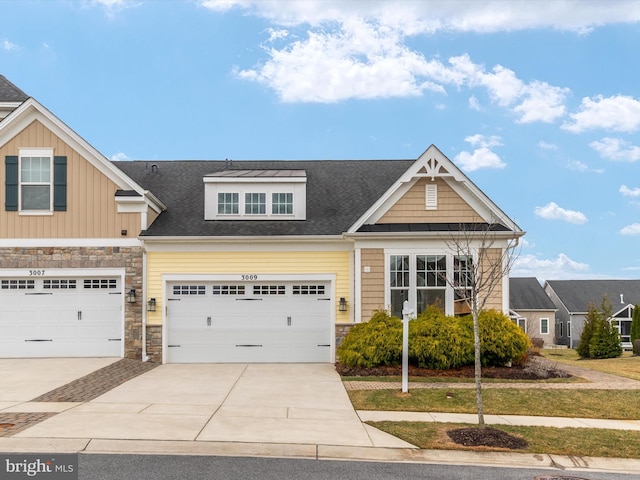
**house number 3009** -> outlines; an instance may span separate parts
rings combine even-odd
[[[243,274],[242,276],[241,274],[241,279],[250,281],[253,280],[257,280],[258,276],[255,274]]]
[[[45,270],[29,270],[29,275],[32,276],[41,276],[45,274]]]

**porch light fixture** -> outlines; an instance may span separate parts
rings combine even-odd
[[[151,312],[155,312],[156,310],[156,299],[151,297],[147,303],[147,311]]]
[[[135,303],[136,301],[136,294],[135,289],[130,289],[127,295],[127,302],[130,303]]]
[[[339,304],[339,311],[343,312],[347,311],[347,302],[345,297],[340,297]]]

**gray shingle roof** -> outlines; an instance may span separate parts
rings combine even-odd
[[[569,312],[580,313],[587,312],[589,304],[593,303],[599,306],[605,293],[612,303],[614,312],[618,310],[623,306],[629,304],[640,304],[640,280],[548,280],[547,283],[559,297]],[[623,295],[623,303],[621,303],[620,295]]]
[[[22,103],[30,97],[8,80],[2,75],[0,75],[0,102],[12,102]]]
[[[119,168],[144,188],[150,191],[167,206],[167,211],[163,212],[143,235],[148,236],[210,236],[339,235],[347,231],[368,208],[374,204],[415,161],[411,160],[324,160],[302,161],[233,161],[233,170],[305,170],[307,178],[307,220],[262,220],[258,221],[228,220],[204,221],[204,195],[203,176],[225,170],[225,161],[154,161],[112,162]]]
[[[556,310],[556,306],[545,292],[543,288],[535,277],[514,277],[509,279],[509,305],[511,310]]]

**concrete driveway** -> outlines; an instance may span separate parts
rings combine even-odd
[[[21,438],[64,438],[222,442],[241,442],[401,447],[410,445],[362,423],[353,408],[340,378],[331,364],[178,364],[162,365],[123,384],[89,402],[70,405],[60,413],[15,435]]]
[[[118,358],[54,358],[48,359],[31,358],[27,359],[0,359],[0,410],[19,403],[28,401],[99,369],[116,362]]]

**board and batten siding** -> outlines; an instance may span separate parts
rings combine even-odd
[[[433,180],[421,177],[412,188],[402,196],[380,219],[377,223],[383,224],[396,223],[449,223],[482,222],[482,218],[443,180],[439,178]],[[437,184],[437,208],[427,210],[425,204],[426,184]]]
[[[121,232],[127,229],[127,237],[137,237],[140,232],[140,213],[118,213],[114,197],[115,193],[118,188],[115,184],[62,140],[54,134],[41,123],[36,120],[0,148],[0,185],[5,186],[5,172],[4,163],[6,155],[19,155],[20,148],[53,148],[54,156],[67,156],[67,211],[55,211],[50,215],[20,215],[20,212],[5,212],[3,196],[0,211],[0,221],[3,237],[8,238],[123,238]]]
[[[148,297],[156,298],[157,308],[155,312],[148,312],[148,325],[161,325],[164,305],[162,294],[162,274],[205,274],[209,275],[222,274],[277,274],[281,275],[294,274],[335,274],[335,295],[334,302],[336,323],[346,323],[350,321],[351,304],[346,312],[339,312],[338,307],[339,297],[351,298],[351,282],[350,252],[332,251],[327,252],[303,251],[291,252],[149,252],[147,258]]]
[[[375,311],[381,309],[385,308],[384,302],[385,294],[385,262],[384,249],[381,248],[377,249],[361,249],[361,263],[362,267],[361,278],[361,316],[360,321],[364,322],[369,320]]]

